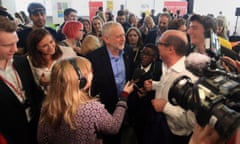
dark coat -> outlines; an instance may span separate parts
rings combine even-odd
[[[32,120],[28,123],[25,112],[25,109],[23,105],[17,98],[10,88],[6,85],[2,79],[0,79],[0,112],[1,116],[0,121],[0,130],[3,135],[7,140],[9,144],[33,144],[37,143],[36,138],[37,125],[39,116],[41,103],[43,94],[39,89],[35,83],[32,74],[31,70],[26,58],[22,57],[15,57],[14,60],[13,65],[16,69],[22,83],[22,85],[25,91],[25,94],[30,103],[32,116]]]
[[[157,35],[158,31],[158,29],[154,29],[154,30],[148,32],[148,33],[145,38],[144,44],[151,43],[155,44],[156,42]]]
[[[105,107],[108,111],[108,112],[112,114],[115,109],[117,103],[119,99],[119,97],[117,93],[117,87],[115,83],[114,75],[109,55],[108,54],[107,48],[108,47],[104,46],[100,48],[99,48],[87,55],[87,57],[92,63],[93,73],[94,75],[92,83],[91,91],[91,95],[96,96],[94,95],[99,95],[101,101],[105,106]],[[124,58],[126,74],[126,81],[131,79],[132,74],[133,62],[133,56],[132,51],[129,47],[125,47],[123,56]],[[103,141],[104,144],[120,144],[121,142],[122,132],[123,134],[122,130],[117,134],[115,135],[102,135]],[[120,128],[123,129],[123,125],[122,128]]]
[[[108,54],[107,48],[108,47],[104,46],[98,49],[97,49],[88,55],[87,54],[87,58],[92,62],[92,65],[94,76],[92,83],[92,95],[99,95],[102,103],[105,104],[106,109],[111,113],[113,113],[116,104],[119,99],[119,97],[117,94],[117,88],[115,82],[114,75],[111,64],[110,58]],[[126,81],[131,79],[133,65],[132,62],[133,61],[132,56],[132,51],[129,47],[125,47],[124,52],[124,56],[123,54],[125,64],[126,74]]]

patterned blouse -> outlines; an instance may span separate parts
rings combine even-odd
[[[63,121],[57,129],[53,129],[49,124],[45,122],[39,123],[38,128],[38,140],[39,144],[102,144],[102,140],[99,136],[104,133],[105,134],[117,134],[120,128],[126,111],[127,105],[125,101],[119,101],[114,112],[112,116],[104,107],[104,105],[97,101],[92,101],[80,106],[77,112],[76,117],[76,125],[77,123],[76,129],[72,129]]]

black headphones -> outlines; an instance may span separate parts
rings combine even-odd
[[[81,89],[85,87],[87,83],[87,80],[83,75],[75,60],[76,59],[69,59],[69,61],[74,68],[78,76],[78,78],[80,81],[79,88]]]

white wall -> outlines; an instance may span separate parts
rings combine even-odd
[[[16,10],[16,5],[14,0],[2,0],[2,6],[8,9],[8,13],[9,12],[13,14]]]
[[[196,13],[203,14],[205,15],[210,13],[215,15],[216,17],[221,10],[226,17],[228,22],[228,26],[230,30],[230,34],[234,33],[235,28],[236,18],[235,13],[236,7],[240,7],[240,3],[239,0],[194,0],[194,12]],[[113,9],[114,7],[113,13],[116,14],[117,10],[119,10],[121,4],[125,5],[125,8],[139,16],[140,16],[141,12],[149,10],[153,8],[156,9],[156,12],[161,12],[163,7],[164,0],[113,0]],[[89,0],[34,0],[35,2],[39,2],[45,5],[47,10],[47,15],[50,16],[56,16],[56,3],[59,1],[68,1],[70,7],[74,8],[78,10],[78,15],[81,16],[88,16],[89,12],[88,5]],[[16,11],[25,10],[23,11],[27,12],[27,7],[30,2],[32,2],[32,0],[2,0],[3,7],[4,6],[8,8],[8,9],[12,14]],[[237,33],[240,35],[240,17],[238,21]],[[63,20],[63,18],[59,18],[56,21],[60,24]],[[106,8],[106,0],[103,0],[104,7]],[[183,0],[170,0],[173,1],[185,1]],[[90,0],[93,1],[102,1],[100,0]]]

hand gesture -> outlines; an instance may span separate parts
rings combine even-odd
[[[224,142],[220,137],[216,130],[211,126],[209,125],[205,125],[207,126],[202,127],[197,124],[196,125],[194,128],[194,131],[192,136],[191,137],[189,144],[224,144]]]
[[[151,91],[152,89],[152,80],[150,78],[149,80],[145,80],[144,83],[144,87],[146,91]]]
[[[224,63],[226,62],[233,66],[238,72],[239,74],[240,72],[240,62],[237,60],[233,60],[232,58],[225,56],[222,58],[223,60],[222,66],[229,72],[231,72],[231,68],[227,65],[229,64]]]
[[[43,73],[40,78],[39,80],[39,84],[44,87],[47,87],[49,84],[49,82],[44,73]]]
[[[163,112],[163,110],[167,102],[168,101],[162,98],[159,99],[154,99],[151,101],[154,108],[156,112]]]
[[[125,84],[125,85],[123,89],[123,91],[128,93],[129,95],[134,89],[134,83],[129,81]]]

